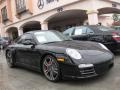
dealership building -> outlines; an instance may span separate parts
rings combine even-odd
[[[13,39],[14,39],[19,36],[28,31],[39,30],[45,30],[52,29],[56,30],[63,31],[68,28],[75,26],[84,25],[88,24],[91,25],[101,24],[107,26],[111,26],[112,22],[113,24],[112,14],[115,13],[120,14],[120,0],[0,0],[0,36],[5,37],[9,37]]]

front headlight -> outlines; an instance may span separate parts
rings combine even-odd
[[[101,43],[98,44],[104,49],[107,50],[109,50],[106,46]]]
[[[74,49],[68,48],[67,47],[66,52],[71,58],[76,59],[81,59],[82,57],[80,53],[76,50]]]

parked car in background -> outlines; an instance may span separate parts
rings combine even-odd
[[[119,51],[120,49],[120,30],[114,30],[114,29],[103,26],[95,25],[90,25],[88,26],[79,26],[70,28],[64,31],[63,34],[69,36],[75,40],[91,41],[93,41],[101,43],[108,47],[110,50],[114,52],[115,51]]]
[[[11,42],[11,40],[7,37],[0,37],[0,45],[1,49],[5,49]]]
[[[8,63],[9,67],[14,67],[17,65],[26,67],[30,69],[42,72],[48,80],[53,81],[57,81],[64,77],[65,78],[88,78],[98,76],[103,74],[110,70],[110,68],[114,65],[113,56],[113,55],[103,44],[99,43],[91,42],[87,41],[85,42],[72,40],[61,33],[57,31],[52,31],[48,30],[48,31],[43,30],[41,31],[36,31],[28,32],[24,34],[20,37],[17,40],[14,44],[8,46],[6,50],[6,59]]]

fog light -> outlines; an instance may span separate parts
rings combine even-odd
[[[95,65],[91,64],[81,64],[77,67],[82,68],[86,68],[93,67]]]

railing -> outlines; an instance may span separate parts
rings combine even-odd
[[[7,11],[6,6],[2,8],[1,10],[2,18],[3,23],[4,22],[8,20],[7,13]]]
[[[18,14],[22,13],[22,12],[26,11],[26,7],[25,0],[16,0],[16,10]]]

